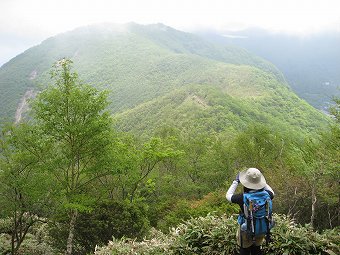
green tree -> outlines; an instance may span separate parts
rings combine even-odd
[[[118,153],[117,159],[118,165],[115,161],[115,167],[118,173],[114,176],[114,180],[110,180],[109,182],[105,182],[105,186],[110,186],[119,187],[118,196],[122,199],[129,199],[131,203],[138,197],[143,197],[143,190],[147,192],[145,188],[153,186],[152,181],[149,177],[160,163],[172,158],[175,158],[182,153],[175,149],[171,143],[169,143],[164,139],[157,137],[151,138],[147,141],[143,143],[130,136],[125,136],[117,143],[116,150]],[[116,184],[112,186],[112,182]]]
[[[330,182],[334,188],[333,192],[336,194],[337,192],[337,202],[335,208],[337,220],[336,225],[340,225],[340,98],[335,96],[334,101],[335,104],[331,107],[330,112],[335,118],[335,124],[332,125],[329,133],[324,134],[322,138],[324,142],[327,149],[327,160],[328,170],[327,174],[329,178]],[[331,223],[329,227],[332,227]]]
[[[315,225],[315,221],[316,207],[318,198],[318,194],[319,190],[323,185],[321,184],[322,180],[322,176],[325,172],[325,157],[324,150],[320,149],[320,144],[310,139],[306,141],[305,146],[296,151],[296,155],[300,158],[301,162],[299,169],[306,180],[309,184],[311,195],[311,212],[310,223],[312,227]]]
[[[143,203],[138,202],[136,203],[131,203],[127,200],[123,201],[108,200],[95,205],[94,211],[81,213],[79,217],[79,223],[76,228],[76,241],[83,250],[88,254],[92,253],[96,245],[106,245],[113,237],[116,239],[124,237],[127,238],[136,238],[141,239],[146,236],[149,229],[149,222],[147,218],[147,206]]]
[[[333,100],[335,104],[331,107],[330,108],[330,112],[334,117],[338,124],[340,124],[340,98],[335,97]]]
[[[48,174],[42,170],[43,163],[42,158],[44,156],[46,147],[43,143],[37,143],[40,139],[40,135],[38,130],[29,125],[21,124],[18,126],[14,126],[4,129],[0,141],[0,149],[1,153],[0,160],[0,196],[1,212],[0,217],[7,217],[12,221],[10,230],[11,238],[11,254],[13,255],[18,253],[20,247],[26,236],[35,223],[41,220],[41,217],[46,217],[52,213],[53,203],[53,187]]]
[[[339,207],[340,191],[339,187],[340,179],[340,160],[339,162],[340,154],[340,127],[339,110],[340,100],[334,99],[335,104],[331,109],[331,114],[334,116],[335,122],[331,125],[329,130],[323,132],[318,136],[313,137],[313,139],[306,139],[304,145],[295,148],[293,157],[297,158],[300,163],[297,166],[298,173],[304,177],[304,181],[307,182],[310,190],[311,198],[310,209],[311,207],[310,224],[314,227],[324,228],[328,227],[332,228],[335,224],[333,222],[338,223],[340,214]],[[321,217],[317,218],[319,210]]]
[[[252,124],[244,131],[237,136],[234,142],[233,146],[234,150],[232,154],[235,162],[235,167],[238,169],[245,167],[256,167],[262,170],[271,169],[277,164],[279,165],[283,163],[282,162],[287,145],[289,142],[286,137],[284,137],[279,133],[273,130],[267,126],[262,124]]]
[[[323,145],[324,157],[325,163],[325,168],[324,175],[322,176],[324,183],[320,196],[322,200],[323,204],[327,206],[322,208],[320,213],[321,219],[325,219],[324,215],[327,210],[327,220],[323,220],[323,227],[332,228],[340,225],[340,127],[340,123],[332,126],[329,132],[323,133],[321,137],[321,141]]]
[[[180,176],[176,177],[182,179],[182,181],[186,180],[185,186],[187,187],[186,194],[187,198],[191,197],[196,199],[201,198],[207,193],[219,188],[224,187],[226,177],[229,173],[229,156],[227,153],[227,143],[223,140],[224,138],[219,137],[215,134],[203,133],[192,129],[190,133],[183,133],[180,139],[181,143],[180,145],[185,154],[181,157],[178,163],[178,167],[180,170]]]
[[[71,71],[72,60],[62,59],[55,64],[51,73],[51,78],[54,79],[55,84],[48,87],[37,96],[32,108],[35,120],[42,133],[51,145],[51,153],[50,164],[46,165],[53,177],[55,182],[59,185],[62,198],[62,208],[68,212],[69,218],[69,225],[66,254],[72,254],[74,234],[76,224],[79,211],[83,211],[90,210],[93,199],[88,193],[92,186],[95,180],[112,172],[110,165],[110,154],[112,147],[112,123],[110,115],[106,108],[108,104],[106,92],[100,92],[91,86],[84,84],[80,82],[76,73]]]

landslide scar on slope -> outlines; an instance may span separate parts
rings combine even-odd
[[[36,93],[32,88],[30,88],[25,92],[24,96],[21,99],[16,110],[15,118],[15,122],[16,124],[20,122],[24,113],[28,110],[28,100],[35,97]]]

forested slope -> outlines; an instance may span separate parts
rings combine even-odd
[[[39,45],[28,50],[10,61],[0,69],[1,106],[0,119],[12,120],[21,97],[31,88],[38,90],[48,83],[48,70],[55,61],[66,56],[73,60],[82,80],[101,89],[108,89],[110,93],[111,109],[113,113],[122,112],[141,105],[151,100],[160,101],[159,97],[184,92],[173,92],[177,89],[186,90],[193,85],[204,85],[205,89],[214,90],[217,98],[226,96],[223,100],[231,99],[238,102],[239,113],[233,113],[237,118],[248,118],[240,113],[245,111],[249,120],[256,121],[269,119],[260,115],[268,115],[280,122],[284,121],[293,122],[307,131],[323,125],[325,118],[298,98],[291,92],[282,75],[273,65],[249,53],[243,49],[212,44],[194,35],[176,30],[161,24],[144,26],[132,23],[124,25],[104,24],[80,28],[48,39]],[[249,108],[256,112],[248,112]],[[307,121],[309,115],[312,121]],[[220,103],[213,103],[214,107]],[[223,110],[230,111],[229,107]],[[227,128],[222,126],[218,129]]]
[[[287,88],[278,82],[275,77],[255,68],[244,66],[240,67],[229,65],[217,66],[205,70],[206,76],[211,78],[200,85],[199,77],[190,85],[174,90],[164,95],[142,104],[132,109],[116,115],[117,127],[124,131],[132,131],[141,135],[146,133],[150,135],[158,129],[168,126],[188,131],[195,129],[205,133],[220,132],[236,133],[244,129],[251,123],[261,123],[265,125],[270,125],[282,132],[292,135],[297,134],[302,135],[325,126],[327,119],[298,97]]]
[[[294,91],[298,95],[316,108],[328,111],[333,95],[339,96],[340,75],[339,74],[340,64],[339,59],[340,55],[340,51],[338,46],[340,42],[340,34],[335,31],[331,31],[317,32],[309,35],[301,36],[282,33],[272,33],[268,31],[254,28],[242,31],[233,32],[229,31],[222,35],[212,31],[207,31],[200,33],[204,38],[228,45],[235,45],[242,47],[259,56],[266,59],[277,66],[284,74],[286,79]]]

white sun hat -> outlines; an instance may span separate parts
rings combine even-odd
[[[266,185],[266,181],[262,173],[256,168],[250,168],[246,170],[239,173],[239,179],[241,183],[241,184],[247,188],[256,190],[264,188]]]

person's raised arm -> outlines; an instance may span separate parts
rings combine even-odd
[[[226,194],[226,198],[230,203],[231,201],[231,199],[233,195],[234,194],[237,187],[240,181],[239,178],[239,174],[237,174],[237,175],[234,181],[233,181]]]

